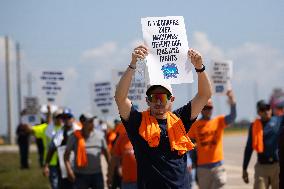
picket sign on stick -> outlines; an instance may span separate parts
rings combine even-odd
[[[227,91],[232,89],[231,82],[233,70],[232,67],[233,64],[232,61],[212,61],[212,64],[210,72],[210,76],[212,84],[213,89],[215,94],[221,95],[225,95]]]

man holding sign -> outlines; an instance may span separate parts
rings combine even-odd
[[[189,182],[188,177],[186,152],[192,149],[193,145],[186,134],[189,130],[192,124],[212,94],[210,83],[204,67],[201,55],[197,52],[193,50],[188,50],[188,57],[191,61],[197,72],[198,78],[198,92],[196,96],[184,106],[172,112],[170,111],[175,99],[170,85],[166,84],[162,84],[150,85],[146,92],[147,97],[146,99],[149,109],[143,112],[138,112],[133,106],[131,102],[127,97],[132,78],[135,72],[136,66],[138,59],[145,59],[149,52],[147,47],[142,45],[134,49],[131,62],[127,69],[119,81],[115,94],[115,98],[121,118],[133,147],[137,163],[137,182],[138,188],[189,188]]]

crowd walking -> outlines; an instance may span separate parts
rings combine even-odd
[[[121,120],[116,119],[112,127],[97,116],[84,112],[77,120],[69,108],[60,108],[52,113],[48,105],[45,119],[38,125],[30,125],[21,121],[17,129],[20,158],[20,169],[29,169],[28,159],[30,138],[33,136],[37,139],[42,141],[43,146],[39,153],[39,161],[43,171],[43,175],[49,178],[51,189],[101,189],[105,188],[114,189],[118,188],[127,189],[153,189],[157,188],[186,189],[191,189],[194,182],[200,189],[219,189],[226,188],[227,174],[224,164],[223,139],[225,129],[233,124],[237,116],[237,101],[232,89],[226,92],[230,111],[226,114],[212,117],[215,102],[211,98],[213,94],[209,78],[206,71],[202,56],[198,51],[189,48],[187,55],[197,75],[198,88],[195,97],[180,107],[173,110],[173,104],[177,98],[185,98],[185,95],[175,94],[170,84],[163,83],[148,85],[144,95],[148,108],[139,112],[128,97],[130,86],[137,67],[137,61],[148,57],[149,51],[145,45],[139,45],[132,51],[130,63],[120,79],[115,92],[115,99]],[[244,151],[242,179],[245,183],[249,183],[248,167],[253,151],[257,153],[257,162],[254,168],[254,189],[266,189],[270,186],[274,189],[282,189],[284,185],[283,141],[284,131],[284,103],[277,103],[274,110],[268,102],[262,100],[257,103],[256,108],[258,116],[251,124],[248,130],[248,137]],[[104,179],[101,161],[102,155],[107,161],[107,177]]]

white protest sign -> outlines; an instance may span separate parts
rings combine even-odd
[[[226,94],[227,91],[231,89],[231,82],[233,70],[232,69],[232,61],[213,61],[213,64],[212,64],[210,76],[211,76],[212,86],[215,93],[216,94]]]
[[[145,80],[135,80],[134,76],[133,76],[131,85],[129,89],[128,96],[132,103],[135,108],[140,111],[145,110],[147,107],[146,100],[145,100],[147,85]],[[115,90],[118,83],[120,79],[124,72],[125,71],[113,70],[112,71],[112,81],[113,95],[114,95]]]
[[[105,82],[100,82],[94,83],[93,87],[92,88],[93,93],[91,94],[95,95],[93,97],[93,101],[95,108],[96,113],[99,114],[108,114],[112,108],[114,101],[112,93],[111,84],[111,83],[107,81]]]
[[[146,63],[148,68],[150,84],[169,83],[167,84],[192,83],[193,81],[193,77],[191,69],[191,65],[189,62],[187,54],[188,50],[188,44],[184,20],[183,16],[168,16],[166,17],[152,17],[142,18],[141,20],[143,36],[146,45],[149,49],[149,54],[146,59],[147,59]]]
[[[39,111],[39,101],[37,97],[25,97],[24,99],[25,109],[27,114],[37,114]]]
[[[51,104],[49,103],[58,104],[63,104],[61,103],[63,102],[59,103],[61,100],[60,98],[62,94],[64,82],[65,82],[64,73],[61,71],[52,71],[48,70],[50,71],[42,71],[40,75],[40,89],[41,95],[40,93],[41,100],[41,104]]]
[[[28,124],[32,126],[41,124],[41,118],[39,114],[27,114],[22,116],[21,117],[21,122],[24,124]]]

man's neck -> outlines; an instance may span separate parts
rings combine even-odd
[[[154,112],[150,111],[150,115],[156,118],[157,119],[162,120],[167,119],[167,112],[162,115],[157,115],[152,113]]]
[[[83,136],[85,139],[89,138],[91,132],[90,132],[86,130],[83,130],[81,131]]]

